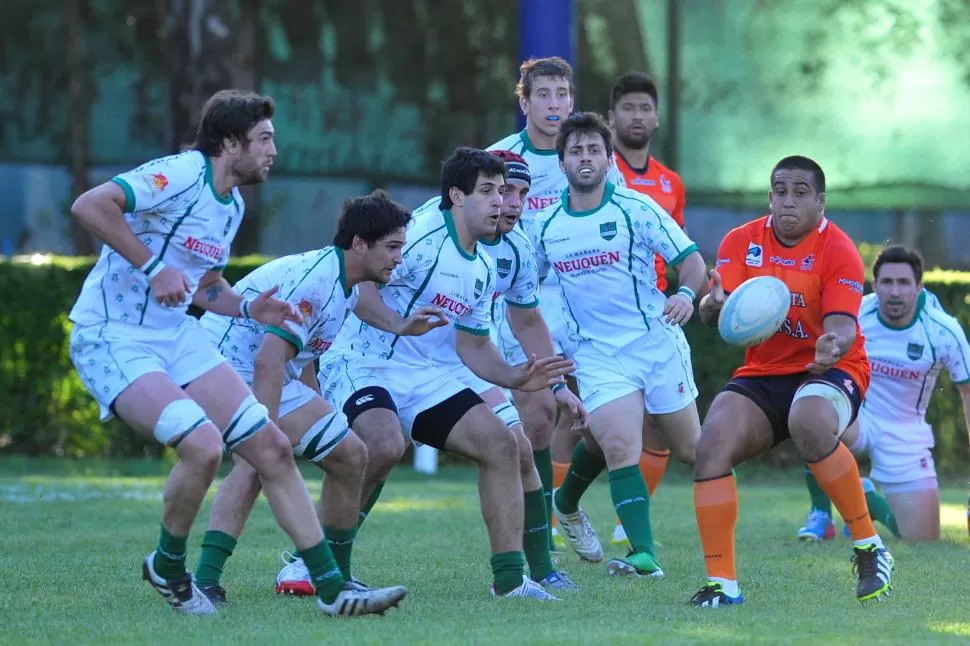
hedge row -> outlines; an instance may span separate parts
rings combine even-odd
[[[0,297],[5,304],[0,313],[0,452],[32,455],[99,456],[158,455],[160,448],[138,437],[119,422],[99,423],[97,406],[82,386],[68,358],[69,323],[67,314],[91,265],[91,259],[49,259],[46,264],[33,264],[28,261],[0,262]],[[961,400],[946,376],[940,378],[928,417],[937,435],[937,466],[944,472],[963,471],[970,460]],[[700,393],[699,404],[702,416],[711,400],[741,360],[742,352],[721,342],[715,329],[705,327],[695,318],[685,327],[693,352],[694,369]],[[970,329],[970,274],[937,271],[926,275],[926,286],[937,294],[947,311],[959,318],[965,329]],[[267,260],[256,256],[232,261],[224,274],[232,283]],[[798,459],[790,450],[782,448],[771,457],[773,463],[787,463]]]

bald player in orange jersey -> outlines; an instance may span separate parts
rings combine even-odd
[[[685,189],[680,177],[653,157],[649,151],[652,136],[659,126],[658,95],[656,85],[650,76],[642,72],[630,71],[618,78],[611,89],[609,119],[614,135],[614,159],[627,187],[648,196],[668,213],[682,229],[686,230],[684,219]],[[650,495],[653,495],[666,470],[670,454],[667,443],[652,426],[650,416],[645,414],[640,469]],[[667,289],[666,266],[661,256],[655,255],[655,264],[658,290],[663,291]],[[618,544],[627,542],[627,536],[618,518],[613,533],[612,542]],[[677,453],[693,455],[693,446]]]
[[[889,593],[894,560],[872,525],[854,457],[839,438],[856,416],[870,379],[870,370],[856,316],[862,300],[864,273],[862,259],[850,238],[825,217],[825,177],[817,162],[796,155],[781,160],[771,172],[770,214],[730,231],[721,244],[708,295],[700,301],[702,322],[715,326],[727,294],[754,276],[772,275],[786,282],[791,292],[791,307],[782,328],[766,341],[747,350],[744,363],[710,405],[696,450],[694,501],[708,581],[692,598],[691,604],[707,608],[744,602],[737,580],[734,555],[738,497],[732,470],[736,464],[760,455],[790,437],[808,463],[810,470],[845,520],[854,542],[853,563],[858,574],[857,597],[862,602]]]

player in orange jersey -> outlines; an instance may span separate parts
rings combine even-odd
[[[659,126],[658,93],[654,81],[646,73],[631,71],[618,78],[611,90],[609,119],[614,133],[614,161],[627,187],[648,196],[661,207],[686,231],[683,212],[685,204],[685,188],[679,176],[650,155],[650,145],[653,134]],[[667,443],[652,426],[650,416],[644,415],[643,446],[640,461],[640,471],[651,497],[665,473],[670,454]],[[664,292],[667,287],[666,266],[661,255],[656,255],[655,262],[658,289]],[[626,543],[628,538],[618,518],[612,536],[612,543]],[[678,456],[693,455],[693,447],[674,447]]]
[[[869,516],[855,458],[839,438],[857,414],[871,375],[856,317],[862,298],[864,274],[862,259],[849,237],[825,217],[825,182],[823,170],[809,158],[797,156],[782,159],[771,172],[770,214],[730,231],[721,244],[708,295],[701,300],[700,313],[704,323],[715,326],[727,294],[749,278],[770,274],[784,280],[791,292],[791,308],[782,328],[766,341],[747,350],[743,365],[710,405],[696,451],[694,500],[709,582],[690,600],[693,605],[711,607],[743,603],[735,572],[734,535],[738,512],[738,496],[732,472],[734,465],[762,454],[791,436],[819,483],[847,523],[855,544],[853,560],[858,574],[857,597],[862,602],[889,593],[894,560],[874,528]]]

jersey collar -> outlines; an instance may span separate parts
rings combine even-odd
[[[925,306],[926,296],[925,290],[922,290],[919,294],[912,319],[909,324],[903,327],[892,326],[882,318],[878,305],[876,311],[879,323],[889,330],[896,331],[904,331],[914,326],[918,321]]]
[[[344,250],[338,246],[335,246],[335,252],[338,258],[339,276],[339,280],[340,284],[343,289],[345,298],[351,297],[352,289],[348,287],[346,275]]]
[[[616,186],[611,182],[607,181],[605,187],[603,197],[600,204],[589,210],[576,212],[570,209],[569,204],[569,191],[568,186],[562,193],[560,203],[564,211],[569,215],[575,217],[582,217],[591,215],[595,213],[605,206],[612,198]]]
[[[532,154],[540,156],[546,156],[557,155],[557,151],[555,148],[551,149],[538,149],[534,146],[529,137],[527,132],[527,128],[520,131],[519,136],[524,146],[524,150]]]
[[[452,240],[456,248],[462,257],[468,260],[473,260],[477,258],[477,245],[474,253],[470,254],[462,248],[455,226],[453,215],[450,209],[446,209],[441,211],[443,217],[446,225],[449,236]]]

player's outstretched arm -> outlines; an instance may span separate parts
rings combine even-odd
[[[433,329],[449,324],[445,313],[438,308],[427,306],[419,307],[406,318],[403,317],[386,305],[380,295],[377,286],[371,282],[358,284],[359,297],[353,313],[363,322],[371,326],[399,336],[420,336]]]
[[[680,286],[677,293],[667,299],[664,309],[664,314],[669,323],[683,325],[690,319],[694,312],[694,302],[704,283],[706,271],[706,266],[699,252],[693,251],[684,258],[677,266],[678,278]]]
[[[199,308],[222,315],[255,320],[266,325],[279,326],[288,321],[298,324],[304,323],[302,316],[294,305],[286,301],[275,298],[275,294],[279,291],[279,285],[265,291],[254,298],[245,298],[234,290],[219,270],[211,270],[204,275],[197,290],[193,296],[192,303]]]
[[[512,367],[504,361],[486,333],[479,334],[459,328],[457,332],[457,352],[463,363],[480,378],[493,384],[506,388],[527,391],[536,391],[561,382],[564,375],[573,373],[576,365],[570,360],[556,356],[550,356],[537,360],[533,354],[527,363]]]
[[[699,312],[703,323],[708,326],[717,326],[721,309],[726,299],[726,294],[723,288],[720,275],[715,269],[711,269],[708,273],[710,280],[710,284],[708,292],[701,299],[699,306]]]
[[[823,319],[824,332],[816,341],[815,361],[807,365],[807,369],[814,374],[820,374],[832,367],[850,350],[857,336],[856,318],[843,314],[830,314]]]
[[[271,420],[278,424],[278,415],[284,376],[284,365],[297,354],[297,348],[289,341],[269,331],[264,336],[254,361],[252,390],[258,401],[267,407],[268,413]]]

